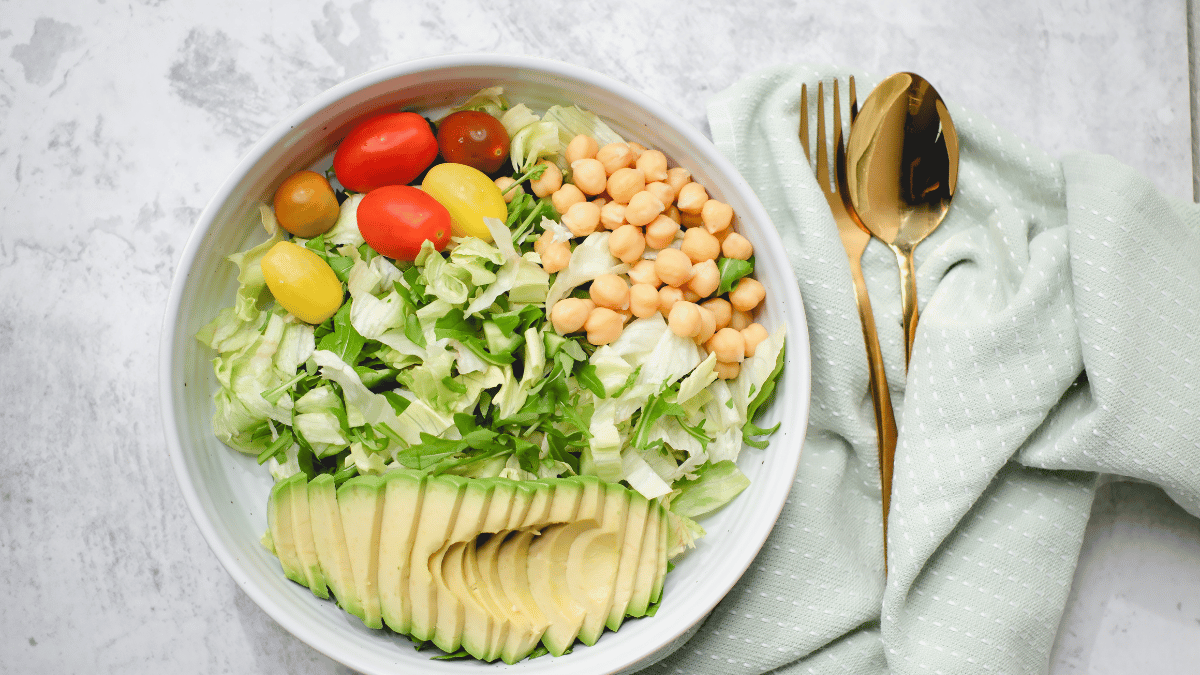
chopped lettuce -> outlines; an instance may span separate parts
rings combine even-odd
[[[624,139],[610,128],[595,114],[575,106],[566,106],[557,105],[549,107],[542,119],[554,123],[558,126],[561,142],[564,147],[577,135],[584,135],[591,136],[601,147],[610,143],[624,142]]]
[[[674,554],[691,546],[704,531],[694,520],[730,502],[749,482],[735,464],[745,445],[760,446],[771,430],[757,427],[757,414],[770,399],[785,359],[782,327],[764,339],[733,380],[717,379],[715,358],[692,340],[673,334],[661,313],[629,321],[617,341],[594,347],[580,334],[558,335],[546,319],[557,300],[582,293],[597,276],[631,269],[610,253],[607,231],[576,240],[560,222],[552,201],[522,194],[512,200],[506,220],[484,219],[494,241],[456,236],[444,252],[427,242],[413,263],[390,260],[367,247],[356,224],[360,194],[347,194],[333,228],[317,238],[295,240],[326,260],[344,285],[348,299],[332,318],[316,326],[300,322],[274,303],[259,264],[267,249],[287,236],[265,204],[259,212],[269,240],[229,257],[239,270],[235,301],[198,332],[197,339],[215,351],[214,434],[230,447],[257,457],[278,481],[297,473],[330,473],[338,484],[357,474],[379,474],[394,466],[472,477],[504,476],[520,480],[586,473],[626,485],[670,507],[670,548]],[[547,156],[561,163],[560,150],[577,134],[589,134],[602,145],[622,139],[593,114],[573,106],[554,106],[541,117],[524,105],[508,106],[499,87],[482,90],[458,109],[483,110],[498,117],[513,137],[513,164],[520,170]],[[542,232],[575,246],[568,267],[551,276],[532,247]],[[725,289],[753,270],[753,261],[721,260],[719,268]]]
[[[725,505],[749,486],[750,482],[733,461],[727,460],[705,465],[696,471],[697,477],[693,480],[681,481],[678,487],[680,494],[673,498],[670,505],[671,510],[679,515],[694,519],[707,514]]]

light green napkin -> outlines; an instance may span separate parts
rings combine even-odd
[[[897,267],[892,253],[874,241],[863,258],[899,425],[889,544],[890,574],[884,584],[876,439],[867,383],[866,360],[847,262],[828,207],[797,141],[799,86],[848,75],[849,71],[778,66],[751,75],[715,97],[708,108],[712,137],[758,193],[786,245],[804,297],[812,347],[812,416],[797,479],[777,527],[752,567],[691,641],[647,673],[1045,673],[1100,474],[1118,474],[1157,483],[1192,515],[1200,515],[1200,207],[1165,198],[1143,177],[1107,156],[1074,156],[1059,162],[949,101],[962,149],[958,191],[944,225],[917,249],[920,321],[910,370],[904,374]],[[875,83],[856,72],[859,93]]]

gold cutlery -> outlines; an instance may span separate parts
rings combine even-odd
[[[844,184],[836,172],[845,167],[846,147],[843,141],[838,80],[833,81],[832,123],[834,162],[832,168],[827,154],[824,83],[819,81],[815,102],[817,114],[814,173],[830,207],[849,261],[869,367],[869,388],[873,404],[879,450],[884,542],[884,567],[886,575],[887,545],[887,516],[890,504],[892,467],[891,460],[894,456],[897,432],[881,351],[861,263],[861,259],[871,236],[855,219],[849,201],[844,199]],[[799,138],[809,162],[813,163],[809,147],[809,115],[807,85],[801,87]],[[858,113],[854,81],[850,76],[848,99],[850,120],[853,126]]]
[[[867,98],[849,136],[847,147],[846,196],[850,207],[870,233],[889,246],[897,258],[900,273],[906,365],[910,361],[918,314],[913,254],[915,247],[937,227],[945,217],[955,190],[959,159],[958,140],[952,120],[940,96],[928,82],[916,74],[904,72],[892,75],[879,84]]]

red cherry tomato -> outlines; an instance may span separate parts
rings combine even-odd
[[[508,158],[510,140],[507,132],[499,120],[487,113],[478,111],[458,111],[444,118],[438,126],[437,141],[443,157],[448,162],[467,165],[489,174],[496,173]]]
[[[333,165],[337,178],[346,189],[356,192],[366,192],[385,185],[403,185],[411,182],[434,162],[438,151],[437,141],[427,121],[418,114],[409,112],[383,114],[365,120],[352,129],[336,150]]]
[[[438,251],[443,250],[449,242],[452,235],[452,221],[448,210],[428,194],[417,188],[405,185],[390,185],[374,189],[367,193],[358,204],[357,213],[358,227],[366,242],[379,253],[390,258],[411,261],[415,259],[425,241],[430,240]]]

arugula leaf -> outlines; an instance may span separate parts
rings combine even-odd
[[[720,277],[720,282],[717,291],[718,296],[730,292],[737,281],[753,272],[754,268],[754,260],[752,255],[748,260],[742,260],[723,257],[719,259],[717,264]]]
[[[333,318],[333,331],[321,338],[317,345],[317,349],[331,351],[345,363],[349,365],[355,365],[359,359],[360,353],[366,341],[357,331],[350,322],[350,303],[344,303],[335,314]]]

